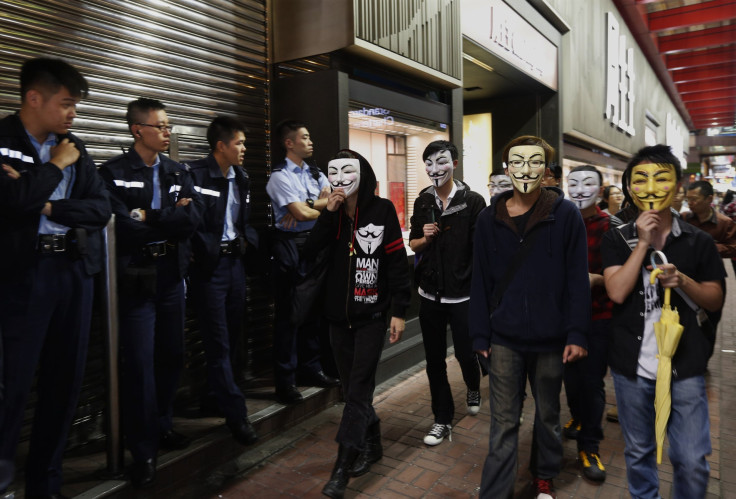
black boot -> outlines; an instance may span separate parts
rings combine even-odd
[[[354,477],[362,476],[369,471],[372,464],[380,460],[383,455],[383,451],[381,443],[380,421],[376,422],[367,428],[366,435],[365,447],[358,457],[350,471],[350,475]]]
[[[339,445],[338,456],[333,469],[330,479],[322,490],[323,494],[334,499],[342,499],[349,479],[349,471],[357,458],[359,454],[358,450],[353,448],[349,448]]]

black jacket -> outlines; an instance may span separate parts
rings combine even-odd
[[[20,179],[13,179],[0,170],[0,236],[2,240],[0,247],[0,272],[4,275],[21,274],[33,263],[36,250],[41,210],[63,177],[62,171],[52,163],[41,163],[19,117],[16,113],[0,120],[0,163],[9,165],[21,174]],[[86,271],[91,275],[101,270],[103,261],[102,230],[110,218],[111,210],[107,192],[82,141],[70,133],[58,139],[66,138],[73,142],[81,154],[75,165],[75,180],[69,198],[51,201],[52,213],[50,220],[72,228],[81,228],[87,231],[87,252],[83,257]]]
[[[435,198],[435,190],[433,186],[428,187],[421,191],[414,204],[414,210],[411,219],[410,241],[423,238],[423,228],[424,224],[438,223],[440,232],[421,253],[416,256],[415,280],[424,292],[436,297],[461,298],[470,296],[472,261],[472,254],[475,225],[478,215],[487,206],[482,196],[474,192],[462,181],[454,180],[457,187],[456,193],[444,212],[438,208]]]
[[[669,262],[674,264],[679,271],[698,282],[719,281],[725,290],[725,271],[722,260],[710,235],[673,216],[673,227],[665,242],[663,251]],[[610,367],[628,377],[636,377],[639,356],[644,334],[645,307],[644,286],[640,276],[633,290],[622,304],[614,304],[610,329],[608,357]],[[704,374],[715,343],[715,331],[702,331],[694,311],[674,289],[671,293],[671,306],[677,309],[680,323],[684,328],[676,353],[672,360],[673,378],[680,379]],[[603,260],[603,268],[624,265],[639,240],[634,219],[628,223],[604,233],[601,249]],[[660,285],[657,291],[661,302],[664,293]],[[650,257],[649,252],[644,260],[644,265],[649,265]]]
[[[211,154],[205,158],[188,163],[189,169],[194,181],[195,189],[201,196],[203,204],[202,218],[199,226],[192,238],[192,249],[194,257],[193,268],[205,279],[209,279],[218,263],[220,255],[220,245],[224,228],[229,189],[229,180],[223,176],[215,157]],[[238,230],[245,238],[250,246],[258,247],[258,236],[254,228],[249,225],[250,203],[250,180],[246,171],[242,166],[233,166],[235,174],[235,182],[238,188],[240,197],[240,214],[238,224]]]
[[[132,147],[127,153],[114,157],[101,166],[100,173],[111,194],[111,202],[116,218],[117,255],[119,267],[124,268],[132,263],[136,263],[141,253],[141,248],[148,243],[165,240],[177,246],[179,271],[181,276],[185,275],[191,256],[190,238],[200,222],[202,210],[202,199],[195,190],[191,176],[182,165],[161,154],[159,171],[161,191],[161,209],[150,209],[153,193],[153,168],[147,166]],[[146,211],[146,222],[134,220],[130,217],[130,212],[137,207]],[[181,198],[191,198],[192,202],[183,207],[175,207],[176,201]]]
[[[370,164],[361,155],[360,160],[360,182],[356,207],[353,220],[347,215],[342,207],[333,213],[324,208],[305,244],[303,254],[306,259],[314,258],[322,248],[329,247],[331,258],[324,291],[325,315],[330,322],[347,327],[356,327],[378,319],[385,319],[387,312],[393,317],[404,318],[410,299],[411,289],[407,256],[397,215],[392,203],[375,195],[376,179]]]

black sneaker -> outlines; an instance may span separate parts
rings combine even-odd
[[[428,433],[424,438],[424,443],[427,445],[434,446],[440,444],[444,439],[446,435],[451,442],[451,425],[447,425],[436,423],[434,423],[432,427]]]
[[[579,457],[585,477],[594,481],[604,481],[606,478],[606,472],[598,454],[581,450],[579,453]]]
[[[480,391],[472,390],[468,390],[466,397],[467,410],[468,414],[473,415],[477,415],[479,411],[481,403],[481,395]]]
[[[563,435],[568,439],[573,440],[577,439],[577,437],[581,429],[581,423],[577,421],[573,418],[568,421],[564,426],[562,430]]]

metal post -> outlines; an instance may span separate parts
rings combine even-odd
[[[115,226],[115,215],[113,214],[104,231],[106,256],[105,281],[105,303],[106,307],[105,328],[108,367],[107,414],[108,429],[107,436],[107,473],[115,475],[122,472],[123,454],[120,421],[118,354],[119,348],[118,311],[117,272]]]

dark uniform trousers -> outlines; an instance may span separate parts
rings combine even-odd
[[[176,253],[172,252],[156,260],[156,294],[150,298],[120,294],[120,333],[122,406],[123,422],[127,443],[133,457],[137,462],[155,457],[158,449],[159,434],[172,429],[172,407],[184,361],[184,340],[185,294],[183,278],[180,278]]]
[[[190,176],[181,165],[159,154],[159,177],[161,192],[160,209],[147,209],[152,205],[154,168],[148,167],[132,147],[128,152],[110,160],[100,167],[100,174],[107,184],[116,221],[119,294],[122,423],[128,448],[136,462],[155,458],[158,449],[160,434],[172,429],[172,407],[184,361],[184,330],[185,296],[183,277],[191,256],[189,239],[200,221],[202,202],[194,187]],[[146,207],[146,222],[131,219],[130,210]],[[193,199],[187,206],[176,207],[179,198]]]
[[[295,326],[292,321],[292,298],[299,274],[296,270],[286,268],[275,256],[272,271],[275,294],[274,343],[275,381],[277,389],[295,384],[297,366],[302,373],[312,373],[322,370],[320,359],[320,322],[318,317],[313,317],[299,327]]]
[[[246,285],[245,270],[241,256],[233,254],[220,256],[216,267],[210,279],[205,281],[195,270],[191,273],[192,285],[192,295],[196,307],[203,339],[206,358],[209,388],[214,394],[220,408],[224,413],[227,421],[235,423],[247,417],[245,399],[234,378],[232,366],[232,354],[231,349],[235,349],[239,343],[243,325],[246,294]]]
[[[37,389],[38,401],[35,409],[25,481],[27,494],[46,496],[59,491],[62,478],[62,456],[77,403],[86,359],[93,298],[93,278],[86,273],[83,260],[72,261],[65,253],[38,256],[36,261],[21,278],[3,277],[0,286],[0,325],[4,350],[3,369],[4,389],[0,413],[0,461],[5,461],[11,470],[22,424],[25,408],[37,365],[39,369]]]

